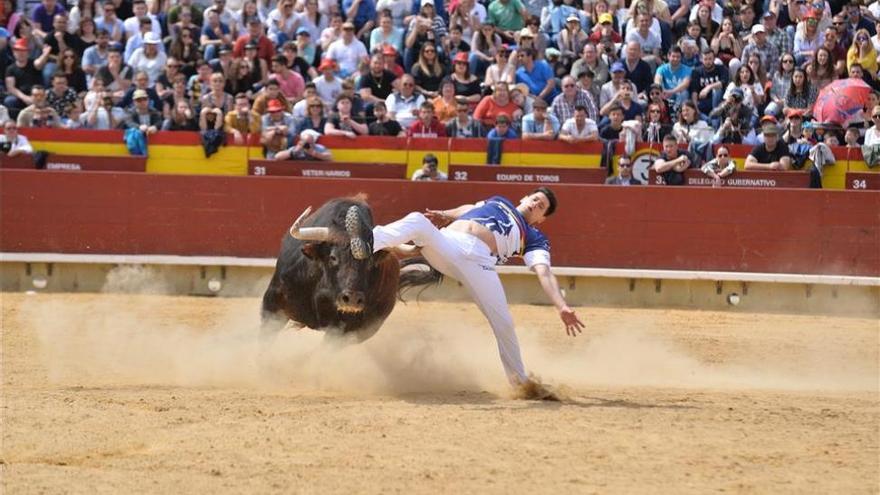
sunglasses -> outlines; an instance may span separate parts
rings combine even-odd
[[[424,53],[435,53],[437,52],[433,49],[427,49],[422,52]]]
[[[726,157],[730,155],[727,153],[718,153],[717,156],[720,157]]]
[[[563,86],[564,88],[571,87],[575,87],[575,84],[574,84],[568,83],[570,84],[564,84]]]
[[[409,87],[411,87],[415,85],[412,83],[403,83],[402,86]]]
[[[64,54],[63,59],[75,59],[75,56],[73,55],[65,55]]]
[[[794,60],[790,59],[786,59],[782,60],[782,63],[794,63]]]
[[[832,24],[835,26],[840,26],[844,24],[843,22],[833,22]]]
[[[621,168],[630,168],[633,166],[629,163],[620,163],[619,166]]]
[[[653,109],[655,110],[649,110],[649,113],[661,113],[660,110],[659,110]]]
[[[321,104],[313,104],[308,106],[310,107],[308,108],[321,108],[324,106]]]

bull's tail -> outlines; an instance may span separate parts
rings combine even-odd
[[[401,301],[405,301],[404,296],[409,290],[418,287],[422,288],[416,295],[417,301],[422,292],[432,285],[439,285],[443,279],[443,275],[429,264],[423,257],[414,257],[406,259],[400,261],[401,268],[398,287],[398,297]]]

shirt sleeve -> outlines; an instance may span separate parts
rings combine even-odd
[[[527,227],[528,231],[526,235],[526,244],[524,250],[523,259],[526,265],[531,269],[536,265],[543,264],[550,266],[550,244],[548,239],[539,231],[532,227]]]

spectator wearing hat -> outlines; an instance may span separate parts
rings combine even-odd
[[[135,50],[143,46],[144,44],[144,36],[148,33],[152,33],[155,39],[161,39],[161,27],[160,30],[160,34],[156,34],[152,28],[153,20],[149,17],[142,17],[138,21],[139,30],[132,34],[126,41],[123,56],[123,60],[130,60]],[[163,52],[165,52],[165,47],[161,43],[158,48]]]
[[[598,24],[594,27],[592,32],[589,36],[589,41],[595,45],[604,47],[609,46],[614,46],[623,43],[623,38],[614,28],[614,20],[613,15],[609,12],[604,12],[598,16]]]
[[[701,168],[702,172],[713,180],[713,187],[720,187],[723,183],[723,179],[733,174],[736,170],[736,163],[731,157],[729,148],[725,146],[719,146],[716,150],[714,158],[706,162]]]
[[[319,98],[327,105],[334,101],[342,91],[342,80],[335,75],[337,66],[333,60],[329,59],[323,59],[317,70],[322,74],[313,80]]]
[[[647,95],[649,88],[653,83],[654,79],[654,71],[652,67],[642,59],[642,50],[640,45],[636,42],[629,42],[625,44],[624,53],[624,57],[620,62],[624,65],[625,73],[625,78],[634,84],[636,88],[636,94]],[[643,95],[642,99],[647,100]]]
[[[484,136],[484,130],[481,122],[471,117],[470,107],[467,100],[459,97],[456,102],[456,116],[446,124],[446,135],[453,138],[479,138]]]
[[[572,14],[566,20],[565,28],[557,34],[554,40],[561,53],[561,61],[566,68],[570,69],[573,63],[579,56],[582,52],[584,47],[589,43],[589,36],[583,31],[579,16]]]
[[[505,41],[510,42],[515,40],[515,33],[519,32],[525,25],[525,19],[529,16],[528,12],[519,0],[492,0],[487,9],[488,15],[488,19],[497,29],[498,33]]]
[[[578,87],[574,78],[570,76],[564,76],[561,82],[562,92],[555,97],[549,109],[551,114],[556,118],[558,122],[563,123],[573,117],[577,106],[583,106],[586,110],[588,118],[594,121],[599,120],[599,114],[594,101],[590,93]]]
[[[454,95],[464,97],[470,102],[476,103],[480,101],[481,97],[481,83],[478,77],[470,72],[469,58],[467,53],[459,52],[453,60],[453,70],[448,79],[452,82]]]
[[[703,118],[708,120],[708,116],[722,101],[724,92],[729,83],[729,70],[721,64],[715,64],[716,54],[710,49],[705,49],[701,55],[701,65],[692,71],[689,89],[692,101],[696,104],[699,111]]]
[[[609,65],[598,55],[597,47],[594,44],[588,43],[581,49],[581,57],[574,61],[569,74],[577,80],[583,72],[588,69],[593,73],[593,82],[600,87],[610,79]]]
[[[144,45],[136,49],[129,60],[129,64],[135,72],[141,71],[146,72],[149,77],[150,85],[154,85],[163,71],[168,57],[159,49],[160,41],[152,32],[144,34]]]
[[[495,121],[495,125],[489,131],[486,136],[490,141],[494,141],[514,139],[519,139],[517,133],[513,128],[510,116],[502,113],[503,114],[498,115]]]
[[[268,113],[268,106],[269,102],[276,100],[280,102],[285,111],[289,111],[292,107],[292,103],[288,101],[281,91],[278,82],[275,80],[270,80],[257,95],[253,103],[253,111],[260,115],[264,115]]]
[[[162,125],[163,121],[161,113],[151,108],[148,94],[146,90],[142,89],[136,89],[133,93],[132,98],[134,102],[133,106],[127,113],[126,118],[122,123],[123,127],[129,129],[137,129],[146,134],[154,134]]]
[[[764,142],[759,144],[754,147],[746,158],[745,165],[745,170],[790,170],[792,162],[791,154],[787,145],[779,139],[779,128],[774,117],[767,116],[762,119],[761,129],[764,138]]]
[[[798,28],[794,37],[793,50],[799,65],[812,58],[816,55],[816,52],[822,44],[824,36],[819,29],[819,21],[822,15],[819,11],[810,9],[802,19],[803,29]]]
[[[332,60],[336,63],[339,75],[344,78],[354,74],[357,70],[360,63],[364,62],[368,62],[368,53],[363,43],[355,37],[355,25],[351,22],[345,22],[342,26],[342,36],[338,39],[330,44],[325,55],[326,58]],[[373,0],[359,0],[362,1],[370,2]]]
[[[385,69],[384,62],[382,54],[375,54],[370,58],[369,71],[359,78],[357,87],[361,97],[369,109],[376,103],[380,101],[384,102],[394,90],[394,85],[397,78],[394,73]]]
[[[666,185],[673,186],[685,185],[685,181],[684,172],[692,166],[694,160],[687,151],[680,150],[676,139],[672,134],[665,136],[662,142],[662,151],[659,158],[655,161],[651,167],[658,175],[662,176]]]
[[[767,68],[768,75],[772,76],[779,64],[780,53],[776,45],[770,43],[767,37],[766,29],[763,24],[755,24],[751,29],[751,38],[749,42],[743,49],[741,60],[747,61],[752,54],[757,54],[760,58],[763,67]],[[736,70],[736,68],[732,63],[731,70]]]
[[[575,108],[575,112],[573,117],[567,120],[562,124],[559,135],[559,140],[571,143],[599,141],[598,131],[597,123],[587,117],[587,111],[585,107],[578,104]]]
[[[11,116],[15,117],[22,108],[32,104],[31,91],[34,86],[42,84],[42,76],[39,70],[28,57],[27,39],[17,39],[13,45],[14,62],[6,68],[5,78],[6,94],[2,104],[8,109]]]
[[[444,181],[448,180],[448,175],[438,170],[439,160],[434,154],[428,153],[423,158],[422,167],[414,172],[411,178],[414,181]]]
[[[618,167],[618,174],[613,177],[608,177],[605,182],[606,185],[617,185],[624,186],[643,185],[640,181],[632,176],[632,160],[628,155],[624,155],[619,158]]]
[[[231,44],[232,37],[230,26],[220,20],[219,13],[215,10],[210,10],[205,12],[205,24],[201,27],[200,44],[204,50],[204,58],[209,61],[214,60],[217,56],[217,51],[220,46]]]
[[[785,54],[792,54],[793,42],[792,36],[786,30],[778,28],[777,23],[778,15],[771,9],[767,9],[762,16],[762,24],[764,27],[768,42],[776,47],[781,58]]]
[[[522,135],[522,139],[527,140],[554,140],[559,132],[561,125],[556,116],[548,112],[548,104],[542,99],[536,99],[533,105],[533,111],[523,117],[521,123]]]
[[[270,39],[264,35],[263,26],[259,18],[254,18],[249,21],[247,27],[247,33],[241,35],[235,42],[233,50],[233,56],[237,58],[242,57],[245,53],[245,47],[250,43],[255,44],[257,49],[257,56],[265,60],[268,66],[275,54],[275,49],[274,45]]]
[[[375,119],[369,126],[369,135],[374,136],[388,136],[405,137],[406,133],[397,121],[389,118],[385,102],[377,100],[373,106],[373,112]]]
[[[288,148],[288,142],[294,131],[294,120],[292,115],[286,111],[284,104],[279,99],[273,99],[268,102],[267,107],[267,112],[261,117],[261,127],[262,131],[261,142],[264,146],[266,150],[266,159],[273,159],[276,153]]]
[[[495,122],[498,115],[503,114],[517,118],[523,113],[511,97],[509,84],[502,82],[497,82],[493,88],[493,93],[482,98],[480,102],[474,110],[473,117],[481,122],[487,128],[491,127]]]
[[[397,79],[401,77],[405,74],[404,68],[398,63],[398,52],[391,46],[387,45],[382,48],[382,56],[384,68],[395,75]]]
[[[804,127],[804,110],[796,109],[789,109],[784,113],[788,123],[786,131],[783,134],[782,139],[785,144],[789,145],[794,144],[802,140],[806,140],[807,138]],[[866,134],[866,141],[867,139],[867,132]]]
[[[662,45],[662,40],[659,34],[651,30],[653,18],[650,14],[646,13],[638,14],[636,29],[627,30],[625,40],[627,43],[632,42],[636,42],[641,48],[643,54],[642,58],[652,66],[656,66],[660,58],[660,53]]]
[[[529,89],[529,93],[546,101],[551,101],[558,93],[556,86],[556,80],[554,76],[553,69],[548,65],[546,61],[536,59],[536,54],[534,49],[524,49],[518,51],[520,67],[516,70],[516,82],[525,84]]]
[[[320,137],[318,132],[311,130],[305,130],[300,133],[298,142],[293,146],[285,150],[278,151],[271,158],[267,158],[279,161],[284,160],[326,161],[332,160],[331,152],[324,146],[317,142]]]
[[[393,19],[390,13],[384,12],[380,15],[379,22],[379,26],[372,30],[370,36],[370,49],[371,53],[381,53],[383,48],[387,45],[393,47],[397,51],[403,50],[404,30],[394,26]]]
[[[295,45],[297,46],[297,54],[311,67],[316,66],[321,59],[323,54],[320,44],[314,43],[311,31],[303,26],[297,29]],[[311,2],[315,0],[307,0]]]
[[[611,76],[611,80],[606,83],[601,87],[599,104],[600,108],[603,107],[613,100],[622,87],[626,86],[630,87],[632,94],[636,94],[637,90],[636,86],[630,81],[626,79],[626,69],[623,63],[618,61],[613,63],[610,68]]]
[[[566,20],[572,15],[578,16],[578,11],[575,7],[571,5],[571,0],[557,0],[550,2],[543,8],[540,16],[541,20],[541,27],[542,31],[548,34],[551,38],[555,38],[558,33],[565,29]]]
[[[738,88],[733,88],[727,94],[724,101],[710,113],[711,125],[719,130],[715,133],[721,142],[738,144],[742,143],[745,136],[749,134],[752,126],[753,111],[743,104],[744,93],[742,89]]]

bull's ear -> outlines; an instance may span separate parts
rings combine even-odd
[[[301,250],[304,255],[310,259],[314,259],[318,257],[319,252],[319,244],[312,242],[307,242],[302,245]]]

